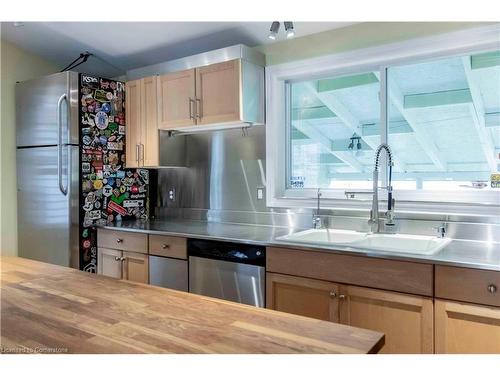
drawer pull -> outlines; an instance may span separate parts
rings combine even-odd
[[[346,296],[343,294],[341,294],[337,297],[341,300],[345,300]]]
[[[162,244],[162,249],[168,249],[170,246],[167,244]]]
[[[120,257],[116,256],[115,259],[115,261],[119,261],[122,259]]]
[[[334,291],[330,291],[329,295],[330,295],[331,298],[335,298],[337,297],[337,293]]]
[[[119,244],[123,242],[123,239],[119,238],[118,239],[117,237],[116,242]]]
[[[487,288],[490,293],[495,293],[497,292],[497,288],[496,285],[492,284],[489,284]]]

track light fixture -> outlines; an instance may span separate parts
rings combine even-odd
[[[273,21],[270,28],[270,34],[269,32],[268,38],[272,40],[276,40],[277,39],[277,35],[280,27],[280,23],[277,21]]]
[[[277,39],[280,26],[280,22],[276,21],[273,21],[270,28],[270,33],[268,34],[268,38],[272,40],[276,40]],[[294,37],[295,33],[293,22],[289,21],[285,21],[284,24],[286,36],[287,39]]]
[[[286,36],[289,40],[289,38],[293,38],[295,34],[294,28],[293,26],[293,22],[287,21],[285,21],[284,23],[286,34]]]

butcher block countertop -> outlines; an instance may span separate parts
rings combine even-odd
[[[384,335],[381,333],[244,305],[148,285],[113,279],[72,269],[15,257],[0,257],[1,279],[1,348],[3,353],[200,353],[377,353],[384,344]]]

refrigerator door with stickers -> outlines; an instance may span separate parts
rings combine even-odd
[[[125,105],[125,83],[117,81],[81,74],[79,91],[80,141],[80,177],[81,181],[80,200],[80,269],[95,273],[97,269],[97,236],[96,225],[106,225],[117,221],[131,219],[147,219],[149,214],[149,190],[150,171],[143,169],[125,169],[125,152],[126,142],[124,130],[126,126]]]

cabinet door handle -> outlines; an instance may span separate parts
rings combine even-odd
[[[193,105],[195,104],[193,99],[191,98],[189,98],[189,118],[193,120],[195,120],[195,116],[193,114]]]
[[[343,294],[341,294],[337,297],[341,300],[345,300],[346,298],[347,297]]]
[[[201,99],[197,98],[195,98],[196,104],[196,117],[199,119],[203,118],[202,117],[202,108]]]
[[[167,244],[162,244],[162,249],[168,249],[170,246]]]
[[[116,256],[115,257],[115,261],[119,261],[122,259],[120,257]]]
[[[117,238],[116,241],[118,244],[123,243],[123,239],[119,238]]]
[[[497,288],[496,285],[492,284],[489,284],[487,288],[490,293],[492,293],[492,294],[497,292]]]
[[[329,295],[330,295],[331,298],[335,298],[337,297],[337,293],[334,291],[330,291]]]
[[[139,163],[139,144],[136,144],[136,162]]]

